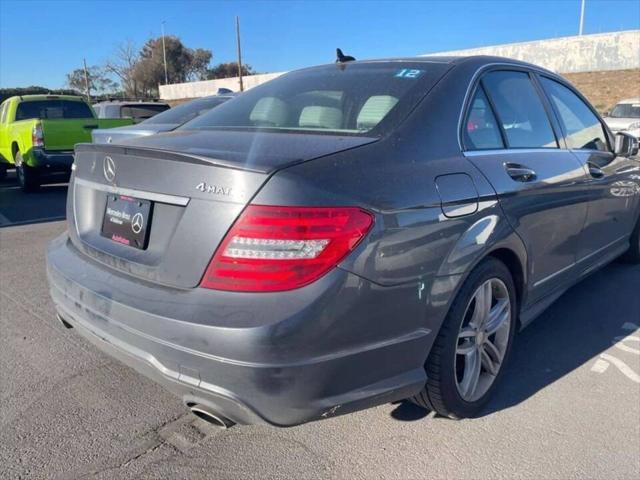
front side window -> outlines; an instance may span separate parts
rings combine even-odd
[[[545,108],[528,74],[523,72],[513,71],[495,71],[484,76],[482,82],[495,107],[497,116],[504,131],[509,148],[558,148],[557,142]]]
[[[448,69],[447,64],[424,62],[390,62],[332,65],[301,70],[284,75],[257,87],[251,89],[234,99],[185,124],[183,129],[233,129],[295,133],[321,133],[337,135],[384,135],[408,115],[429,89]]]
[[[76,119],[93,118],[93,114],[89,106],[85,103],[81,101],[63,100],[35,100],[33,101],[24,101],[19,104],[16,110],[16,121],[31,119]]]
[[[601,123],[591,109],[574,93],[570,89],[559,83],[543,76],[540,81],[557,111],[565,131],[567,146],[574,149],[583,149],[603,151],[609,151],[606,133]]]
[[[499,149],[504,148],[499,128],[493,112],[482,87],[477,89],[472,102],[468,114],[464,128],[465,142],[465,147],[470,150]]]

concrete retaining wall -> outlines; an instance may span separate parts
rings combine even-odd
[[[567,37],[536,41],[433,53],[424,56],[445,55],[449,56],[490,55],[512,58],[536,64],[560,73],[568,73],[598,71],[623,70],[640,68],[640,30],[627,31]]]
[[[560,73],[591,72],[636,69],[640,68],[640,30],[626,31],[559,38],[554,39],[434,53],[421,56],[446,55],[458,56],[473,55],[493,55],[517,59],[536,64]],[[160,97],[165,100],[192,98],[215,94],[219,88],[228,88],[234,91],[239,91],[239,78],[232,78],[159,86]],[[242,78],[246,90],[281,75],[286,72],[255,75]]]
[[[160,99],[166,100],[201,97],[216,94],[219,88],[227,88],[235,92],[240,90],[238,77],[229,78],[203,81],[165,85],[159,86]],[[243,84],[245,90],[249,89],[283,74],[284,72],[254,75],[243,77]]]

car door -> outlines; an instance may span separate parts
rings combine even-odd
[[[491,70],[482,76],[477,86],[463,129],[465,155],[483,172],[495,189],[506,217],[526,245],[529,265],[529,300],[535,302],[571,280],[576,261],[576,243],[580,237],[587,217],[587,200],[584,196],[583,184],[588,181],[586,173],[576,157],[564,147],[557,135],[557,123],[532,74],[525,70]]]
[[[615,254],[618,250],[626,248],[626,242],[636,222],[640,177],[640,165],[637,160],[615,155],[612,146],[612,140],[605,127],[590,105],[571,88],[557,80],[541,76],[540,81],[558,117],[567,146],[575,157],[579,160],[589,178],[588,187],[585,192],[589,199],[589,206],[587,220],[578,251],[578,261],[584,264],[584,268],[601,261],[608,253]]]

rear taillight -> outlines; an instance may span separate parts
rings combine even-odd
[[[32,145],[35,147],[44,147],[44,139],[43,135],[42,124],[41,123],[37,123],[33,126],[32,131]]]
[[[359,208],[349,207],[291,207],[250,205],[242,213],[228,233],[211,260],[200,286],[206,288],[223,290],[260,292],[289,290],[301,287],[315,281],[334,267],[357,246],[373,225],[374,219],[372,214]]]

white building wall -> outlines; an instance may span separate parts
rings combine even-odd
[[[444,55],[448,56],[491,55],[512,58],[536,64],[560,73],[633,69],[640,68],[640,30],[626,31],[557,38],[553,39],[433,53],[424,56]],[[235,92],[239,91],[239,78],[230,78],[159,86],[160,97],[165,100],[201,97],[217,93],[218,88],[228,88]],[[279,72],[243,77],[244,87],[248,89],[272,79],[287,72]]]
[[[516,59],[539,65],[553,71],[561,73],[566,73],[631,69],[640,68],[640,30],[627,31],[567,37],[528,42],[433,53],[424,56],[442,55],[447,56],[491,55]]]
[[[235,92],[240,91],[239,81],[238,77],[230,78],[202,81],[165,85],[159,85],[160,98],[166,100],[201,97],[216,94],[219,88],[227,88]],[[279,73],[261,74],[242,77],[245,90],[249,89],[283,74],[285,72],[277,72]]]

